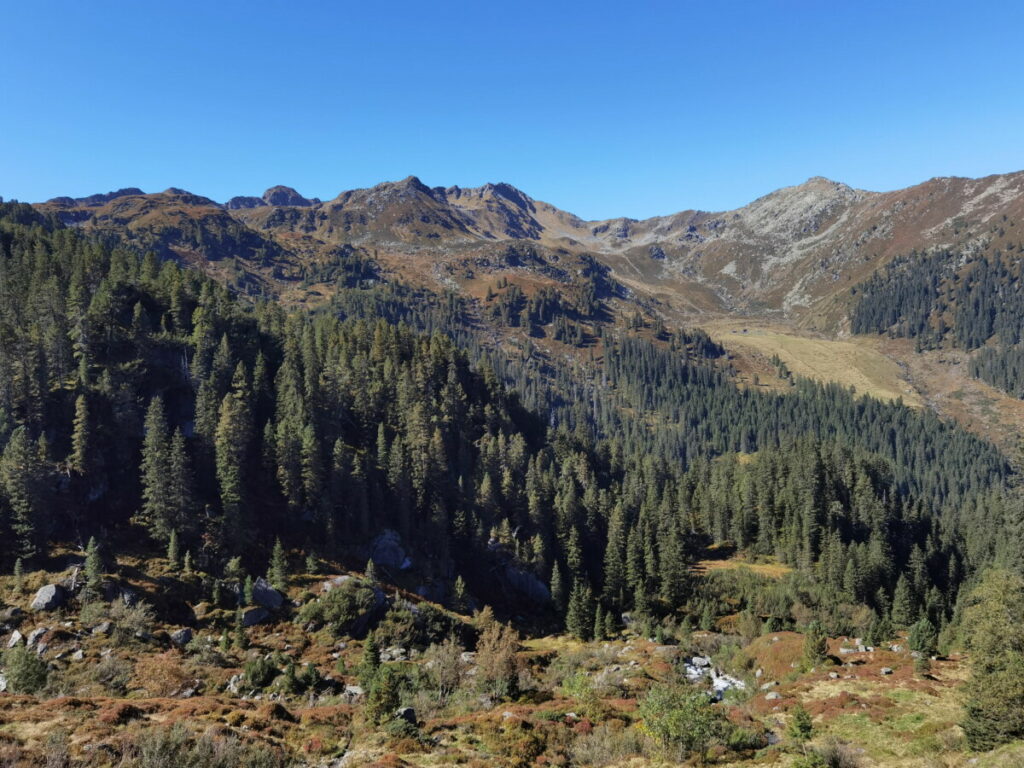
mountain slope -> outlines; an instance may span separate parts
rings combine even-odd
[[[847,290],[896,256],[939,248],[974,249],[985,239],[984,225],[997,217],[1024,217],[1024,172],[981,179],[937,178],[907,189],[883,193],[867,192],[821,178],[776,191],[731,212],[688,211],[639,221],[626,218],[587,222],[503,183],[473,189],[428,187],[415,177],[342,193],[330,201],[309,200],[287,187],[274,187],[261,198],[234,198],[223,206],[178,190],[146,196],[133,189],[79,200],[58,198],[41,205],[68,223],[97,231],[122,230],[173,251],[179,246],[167,231],[175,229],[212,234],[213,243],[198,246],[211,259],[221,250],[249,259],[261,247],[273,259],[288,251],[314,260],[319,253],[342,245],[371,249],[386,261],[413,254],[425,257],[430,264],[408,263],[401,268],[417,279],[444,285],[473,279],[465,274],[465,265],[503,251],[510,244],[528,243],[535,250],[574,255],[586,253],[598,259],[636,293],[664,300],[683,311],[740,313],[793,319],[808,327],[843,328]]]

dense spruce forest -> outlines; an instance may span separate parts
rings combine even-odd
[[[1024,396],[1021,386],[1022,334],[1024,327],[1024,265],[1020,257],[1021,243],[1005,242],[1002,248],[988,248],[977,254],[947,251],[926,254],[914,253],[895,259],[854,290],[855,302],[851,311],[851,330],[855,333],[887,333],[897,337],[914,338],[917,351],[938,348],[945,343],[968,351],[979,350],[968,362],[971,375],[1017,397]]]
[[[95,535],[111,548],[134,547],[141,531],[156,552],[173,543],[215,581],[235,557],[252,573],[264,573],[273,543],[362,569],[380,534],[395,530],[411,555],[408,575],[388,572],[383,577],[419,585],[441,603],[484,605],[587,638],[604,635],[630,614],[706,622],[740,609],[778,626],[791,625],[796,601],[838,633],[888,621],[907,627],[924,615],[940,627],[954,617],[962,588],[987,564],[1010,561],[1017,551],[1020,511],[1005,491],[1014,478],[1004,458],[990,445],[925,413],[800,380],[787,394],[761,394],[735,386],[719,362],[721,350],[700,332],[667,334],[660,342],[601,332],[602,360],[562,364],[488,350],[486,330],[474,324],[465,301],[365,279],[365,266],[355,263],[330,307],[318,312],[287,312],[276,302],[240,297],[201,273],[115,244],[92,241],[21,204],[3,204],[0,215],[0,565],[7,572],[44,561],[55,547],[78,547]],[[776,558],[794,568],[791,578],[726,596],[691,568],[712,544]],[[525,321],[542,328],[557,322],[557,300],[516,304]]]

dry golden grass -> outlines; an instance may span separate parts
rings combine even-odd
[[[853,387],[858,394],[866,394],[885,400],[902,398],[907,405],[918,407],[924,405],[920,395],[907,381],[899,364],[879,351],[873,339],[860,337],[844,340],[837,340],[809,336],[781,327],[724,319],[701,323],[710,336],[729,350],[742,354],[752,354],[770,358],[776,354],[794,374],[824,382],[833,382]]]
[[[694,566],[694,571],[703,574],[713,571],[745,569],[762,576],[777,580],[792,572],[792,568],[784,564],[772,561],[762,562],[751,562],[742,556],[735,556],[728,559],[707,559],[698,561]]]

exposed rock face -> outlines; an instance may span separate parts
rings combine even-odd
[[[268,206],[263,198],[251,196],[236,196],[227,201],[225,207],[229,210],[242,210]]]
[[[314,203],[310,200],[305,198],[292,188],[279,185],[268,189],[264,194],[262,198],[266,205],[275,206],[289,206],[308,207]]]
[[[253,585],[252,597],[255,604],[271,610],[279,610],[282,606],[284,602],[284,596],[270,585],[264,577],[258,577]]]
[[[538,605],[549,603],[551,599],[549,588],[537,576],[510,563],[506,567],[504,573],[507,584],[519,595]]]
[[[412,566],[412,562],[402,545],[401,538],[396,531],[389,529],[382,532],[374,541],[372,545],[370,557],[376,564],[390,569],[407,570]]]
[[[36,611],[49,611],[54,610],[62,606],[66,600],[67,594],[66,590],[62,586],[55,584],[50,584],[43,587],[38,590],[30,605],[31,610]]]

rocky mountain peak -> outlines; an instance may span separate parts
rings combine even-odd
[[[307,207],[313,205],[313,201],[302,196],[293,188],[281,185],[278,185],[267,189],[262,198],[265,204],[272,206],[280,206]],[[255,207],[253,206],[242,206],[245,207]]]

